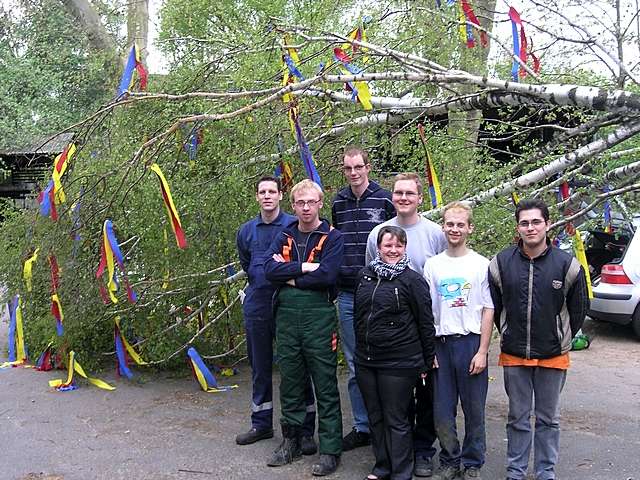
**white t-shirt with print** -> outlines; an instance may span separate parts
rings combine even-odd
[[[446,251],[426,260],[424,271],[424,275],[430,287],[435,327],[437,336],[461,334],[465,335],[471,333],[480,334],[482,313],[483,308],[494,308],[489,289],[488,278],[488,272],[489,260],[470,249],[463,257],[450,257]]]

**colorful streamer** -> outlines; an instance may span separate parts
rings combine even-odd
[[[96,272],[96,278],[100,278],[106,270],[108,274],[107,280],[107,292],[112,303],[119,303],[115,293],[118,289],[118,285],[115,270],[115,263],[119,266],[127,291],[128,300],[132,303],[137,303],[137,296],[130,286],[127,278],[122,255],[120,251],[117,239],[113,230],[113,226],[111,220],[105,220],[103,227],[103,238],[101,244],[101,256],[100,263]],[[101,295],[105,292],[101,288]]]
[[[39,193],[38,198],[38,202],[40,206],[40,214],[45,217],[50,216],[53,221],[57,221],[58,217],[56,207],[54,195],[54,180],[50,180],[47,185],[45,189]]]
[[[579,229],[575,229],[575,233],[573,237],[573,246],[575,255],[577,259],[583,268],[585,273],[588,293],[589,299],[593,299],[593,293],[592,289],[591,284],[590,272],[583,241]]]
[[[429,151],[427,147],[426,138],[424,130],[424,126],[420,123],[418,125],[419,135],[425,154],[425,171],[428,182],[428,186],[432,207],[437,208],[443,204],[440,186],[433,162],[431,159]]]
[[[189,134],[183,148],[187,153],[188,157],[192,162],[196,159],[198,147],[202,144],[203,140],[203,129],[198,127],[194,126],[189,133]]]
[[[161,190],[162,195],[166,210],[177,244],[180,249],[186,248],[187,244],[186,240],[179,216],[174,204],[169,186],[159,166],[153,163],[150,168],[157,176],[160,182]]]
[[[55,255],[52,254],[48,256],[49,265],[50,263],[51,281],[52,291],[57,293],[60,283],[60,277],[59,279],[60,270],[58,266],[57,260]]]
[[[37,260],[38,253],[40,248],[36,248],[31,257],[27,259],[24,263],[23,268],[23,277],[25,284],[27,292],[32,292],[32,271],[33,265]]]
[[[514,56],[519,58],[521,62],[518,62],[514,59],[511,72],[513,80],[518,83],[518,77],[524,77],[528,74],[524,67],[527,63],[527,39],[522,21],[520,15],[515,8],[510,7],[509,11],[509,15],[512,25],[513,50]],[[520,26],[520,31],[518,34],[518,26]]]
[[[64,333],[63,320],[64,322],[64,316],[61,304],[57,293],[53,293],[51,296],[51,312],[54,317],[56,321],[56,331],[58,336],[62,336]]]
[[[277,143],[277,147],[278,153],[280,160],[274,171],[274,176],[281,179],[281,187],[282,191],[286,193],[293,184],[293,173],[289,162],[283,159],[283,156],[285,152],[283,139],[281,135],[278,135]],[[294,126],[294,137],[295,135],[295,124]]]
[[[296,106],[289,109],[289,117],[295,128],[295,137],[298,144],[301,160],[305,168],[307,175],[307,177],[316,183],[322,188],[322,183],[311,153],[299,123],[297,110]]]
[[[288,161],[284,160],[280,160],[274,171],[274,176],[281,179],[281,187],[283,192],[286,193],[293,184],[293,175],[291,167]]]
[[[363,81],[355,81],[352,85],[349,83],[351,89],[355,97],[362,105],[365,110],[371,110],[373,107],[371,101],[371,95],[367,83]],[[334,48],[334,58],[343,66],[342,70],[346,73],[350,73],[354,75],[358,75],[363,73],[363,70],[353,64],[351,59],[342,48]]]
[[[53,191],[55,204],[60,205],[66,201],[66,196],[62,186],[61,179],[68,167],[70,161],[76,151],[76,145],[73,143],[69,143],[65,148],[55,159],[53,168],[52,179],[54,184]]]
[[[59,379],[49,381],[49,386],[56,389],[58,391],[64,391],[75,390],[77,387],[74,380],[74,372],[85,378],[88,382],[97,387],[106,390],[115,390],[115,387],[114,387],[100,379],[88,377],[81,365],[75,360],[75,352],[70,350],[69,354],[68,373],[66,381]]]
[[[283,76],[281,84],[283,88],[296,82],[296,75],[291,73],[289,64],[292,64],[299,73],[297,66],[300,61],[298,54],[295,48],[286,48],[281,59]],[[283,103],[291,103],[294,99],[291,93],[285,93],[283,96]],[[287,45],[290,43],[290,39],[288,35],[285,35],[283,39],[284,44]]]
[[[611,209],[611,205],[610,200],[606,199],[603,204],[603,214],[605,227],[604,230],[605,232],[610,234],[613,232],[612,221]],[[610,187],[608,186],[603,187],[603,192],[610,192]]]
[[[123,375],[130,379],[134,376],[130,369],[128,363],[128,359],[130,358],[138,365],[148,365],[133,348],[126,339],[121,329],[120,322],[120,317],[115,317],[114,333],[114,337],[117,360],[117,371],[119,375]]]
[[[137,72],[137,77],[139,78],[140,90],[145,90],[147,86],[148,74],[141,60],[140,52],[138,46],[134,43],[131,48],[124,71],[123,72],[118,89],[118,97],[120,97],[134,86],[134,71]]]
[[[55,357],[52,352],[53,344],[52,342],[49,342],[43,351],[38,358],[37,363],[36,361],[35,369],[39,371],[49,371],[55,368]]]
[[[192,346],[187,352],[193,372],[202,390],[208,393],[218,393],[228,391],[238,387],[237,385],[227,386],[222,386],[218,385],[216,378],[206,365],[198,353]]]
[[[21,307],[21,303],[19,295],[15,295],[13,299],[9,304],[9,310],[10,318],[8,334],[8,362],[3,363],[0,368],[5,368],[8,366],[17,366],[25,363],[28,357],[24,341],[22,312]]]
[[[465,20],[467,42],[467,46],[472,49],[475,45],[475,41],[473,35],[473,31],[470,23],[474,26],[479,29],[480,41],[482,48],[488,48],[488,38],[486,33],[483,29],[482,31],[480,23],[472,7],[467,0],[461,0],[461,7]]]

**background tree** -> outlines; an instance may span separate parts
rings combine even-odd
[[[489,256],[511,240],[512,190],[522,195],[539,195],[555,204],[555,188],[566,179],[587,180],[573,194],[595,208],[608,197],[624,194],[631,204],[640,166],[627,152],[636,147],[640,125],[635,66],[619,62],[627,78],[624,92],[599,87],[617,80],[570,68],[561,58],[546,54],[541,75],[530,74],[519,83],[508,81],[512,55],[510,38],[491,28],[491,13],[497,26],[509,20],[504,9],[495,11],[490,1],[474,5],[492,39],[493,51],[461,49],[456,9],[427,2],[248,1],[190,2],[167,0],[161,13],[160,45],[169,64],[169,74],[152,82],[150,92],[134,92],[97,110],[73,127],[80,150],[63,182],[68,199],[56,224],[34,212],[16,212],[4,222],[0,239],[0,271],[11,292],[23,291],[19,258],[25,258],[36,246],[47,253],[55,253],[63,269],[60,294],[65,310],[65,336],[57,341],[59,347],[72,346],[91,363],[112,349],[113,316],[120,315],[128,335],[139,340],[144,357],[164,366],[175,364],[191,343],[206,353],[238,352],[239,313],[236,307],[241,275],[227,269],[235,261],[235,230],[256,211],[251,183],[285,159],[292,164],[296,181],[305,177],[287,115],[292,104],[283,102],[283,94],[291,93],[328,197],[344,182],[339,173],[340,153],[346,143],[358,142],[368,148],[383,184],[394,171],[425,170],[425,156],[417,136],[417,123],[426,124],[427,144],[439,175],[445,202],[463,198],[477,206],[475,248]],[[104,306],[101,301],[95,279],[103,220],[112,219],[125,257],[127,274],[140,298],[135,305],[127,304],[121,291],[119,304]],[[569,51],[588,45],[598,51],[596,36],[588,40],[566,35],[567,26],[579,33],[579,25],[564,20],[565,10],[544,8],[546,21],[534,28],[527,11],[521,11],[528,33],[534,35],[536,52]],[[31,351],[40,348],[52,335],[54,321],[49,313],[47,265],[42,261],[34,270],[34,291],[25,295]],[[190,244],[186,251],[176,248],[163,208],[157,180],[148,167],[156,162],[166,174]],[[305,79],[282,88],[282,53],[295,47],[301,58],[298,68]],[[368,80],[374,109],[365,111],[344,85]],[[333,55],[335,47],[343,47],[360,73],[345,74]],[[368,41],[347,41],[348,31],[364,24]],[[74,203],[80,205],[80,228],[69,213]],[[451,128],[452,118],[465,118],[465,128]],[[566,79],[578,79],[583,86],[558,83]],[[196,155],[187,147],[200,137]],[[68,234],[79,233],[81,238],[75,245]],[[606,183],[614,192],[599,194]],[[618,58],[605,45],[606,55]],[[559,33],[547,26],[560,24]]]

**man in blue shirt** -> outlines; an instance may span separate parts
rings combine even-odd
[[[273,241],[296,217],[281,211],[280,202],[283,196],[279,178],[266,176],[260,179],[256,185],[256,199],[260,207],[260,213],[255,217],[241,226],[237,235],[237,243],[239,258],[243,269],[247,274],[248,279],[243,306],[248,357],[252,370],[252,412],[251,417],[252,429],[236,437],[236,444],[241,445],[251,444],[261,440],[273,437],[272,369],[273,357],[273,341],[275,334],[275,321],[272,311],[272,298],[276,288],[265,278],[264,265],[264,255]],[[315,412],[313,391],[308,380],[306,394],[307,413],[302,430],[302,449],[304,454],[311,455],[318,451],[313,438],[315,426]]]

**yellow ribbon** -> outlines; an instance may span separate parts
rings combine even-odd
[[[198,381],[201,387],[201,389],[207,393],[218,393],[225,392],[230,389],[238,388],[238,385],[233,385],[226,387],[223,389],[214,388],[208,386],[207,382],[202,373],[196,364],[192,361],[195,373]]]
[[[54,163],[52,177],[54,182],[55,202],[56,204],[60,204],[66,202],[66,196],[63,190],[61,179],[67,168],[70,160],[75,153],[76,147],[74,143],[70,143],[64,151],[55,158]],[[66,151],[66,157],[61,167],[60,172],[58,172],[57,167],[58,162]]]
[[[458,2],[459,29],[460,39],[461,37],[462,42],[466,44],[467,40],[467,30],[466,17],[463,10],[461,2]]]
[[[19,296],[15,314],[16,318],[16,352],[18,361],[25,361],[27,356],[24,342],[23,325],[23,321],[21,307],[21,301]]]
[[[115,271],[114,256],[108,238],[106,225],[108,224],[105,220],[103,227],[103,242],[105,255],[106,259],[108,276],[109,280],[107,286],[107,290],[109,294],[111,300],[114,304],[118,303],[118,298],[114,295],[118,288],[114,278]]]
[[[120,317],[116,317],[115,320],[116,325],[117,325],[121,340],[124,346],[132,360],[138,365],[148,365],[148,363],[144,361],[141,357],[133,348],[126,339],[123,334],[120,325]]]
[[[49,386],[55,388],[61,386],[69,386],[73,380],[74,371],[84,378],[90,383],[99,388],[106,390],[115,390],[115,387],[114,387],[100,379],[88,377],[81,365],[75,360],[75,352],[71,351],[69,354],[69,360],[67,380],[63,384],[63,381],[59,379],[49,381]]]
[[[173,222],[174,217],[181,228],[181,222],[176,208],[174,203],[168,183],[159,166],[155,163],[150,166],[151,171],[153,171],[158,177],[162,185],[163,190],[166,195],[167,202],[164,202],[167,215],[173,232],[175,236],[176,234],[175,226]]]
[[[575,255],[577,259],[583,268],[585,273],[588,293],[589,299],[593,299],[593,290],[592,292],[590,273],[583,241],[579,230],[576,227],[575,234],[573,240],[573,244]]]
[[[282,58],[282,65],[283,77],[281,85],[285,87],[289,84],[291,79],[295,84],[296,80],[294,75],[293,78],[286,63]],[[286,52],[290,57],[296,66],[299,64],[299,57],[297,52],[295,48],[286,48]],[[291,93],[287,93],[283,95],[283,102],[288,103],[293,100]],[[283,40],[285,44],[289,44],[290,40],[289,36],[285,34]]]
[[[436,208],[438,208],[442,205],[443,201],[442,200],[442,196],[440,186],[437,174],[435,170],[434,164],[432,160],[428,149],[425,147],[426,152],[429,165],[429,170],[435,195]]]
[[[27,292],[32,292],[32,272],[33,264],[37,261],[37,257],[39,250],[37,247],[32,256],[24,262],[23,271],[23,276],[25,283]]]

